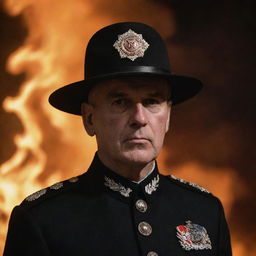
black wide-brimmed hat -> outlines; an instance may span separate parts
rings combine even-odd
[[[171,89],[171,99],[173,104],[177,104],[186,100],[192,97],[200,91],[202,84],[200,80],[187,76],[175,75],[171,73],[167,50],[162,38],[152,27],[141,23],[133,22],[124,22],[110,25],[100,30],[93,35],[88,44],[86,51],[85,61],[84,80],[73,83],[60,88],[55,91],[50,95],[49,100],[50,104],[59,110],[77,115],[81,115],[81,103],[87,101],[89,92],[94,85],[103,80],[127,77],[159,77],[166,78]]]

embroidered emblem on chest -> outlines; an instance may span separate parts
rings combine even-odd
[[[180,181],[182,183],[187,184],[195,188],[196,188],[201,191],[206,193],[210,193],[208,190],[194,183],[186,181],[183,179],[177,177],[173,175],[170,175],[170,176],[172,179]]]
[[[108,187],[112,190],[118,192],[122,195],[126,197],[129,197],[129,195],[132,191],[132,189],[128,188],[126,188],[122,185],[119,183],[118,183],[111,179],[106,176],[104,177],[105,181],[104,185]]]
[[[145,186],[145,189],[146,193],[150,194],[151,195],[153,191],[156,191],[159,185],[159,175],[157,175],[149,184]]]
[[[133,61],[137,58],[139,57],[143,57],[145,52],[149,46],[149,45],[143,38],[141,34],[136,34],[133,30],[129,29],[128,31],[120,35],[118,35],[118,40],[114,43],[113,47],[119,52],[121,58],[127,58]]]
[[[177,232],[177,236],[179,240],[180,244],[182,248],[188,251],[193,249],[198,250],[208,249],[212,249],[211,242],[206,230],[204,227],[197,224],[194,224],[190,221],[186,221],[186,225],[180,225],[176,227]]]

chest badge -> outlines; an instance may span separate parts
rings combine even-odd
[[[198,250],[208,249],[212,249],[211,242],[206,230],[204,227],[197,224],[194,224],[190,221],[186,221],[186,225],[180,225],[176,227],[177,232],[177,236],[179,240],[180,244],[182,248],[188,251],[193,249]]]
[[[137,58],[139,57],[143,57],[146,50],[149,46],[149,45],[143,38],[141,34],[136,34],[133,30],[129,29],[128,31],[123,34],[119,35],[118,36],[118,40],[114,43],[114,47],[119,53],[121,58],[127,58],[133,61]]]

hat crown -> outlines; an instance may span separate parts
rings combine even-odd
[[[96,77],[119,73],[143,72],[143,68],[144,66],[146,71],[148,67],[155,69],[155,72],[160,71],[158,72],[170,73],[170,68],[167,50],[164,42],[160,35],[151,27],[145,24],[134,22],[121,22],[123,23],[118,23],[105,27],[94,34],[90,40],[86,49],[85,66],[85,80],[86,80]]]

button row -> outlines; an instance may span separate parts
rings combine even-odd
[[[144,221],[142,222],[140,222],[138,226],[138,230],[142,235],[147,236],[151,235],[152,231],[152,228],[150,224]],[[148,208],[147,204],[144,200],[138,199],[135,204],[136,208],[139,212],[145,213],[146,212]],[[157,252],[151,251],[147,253],[147,256],[158,256]]]

